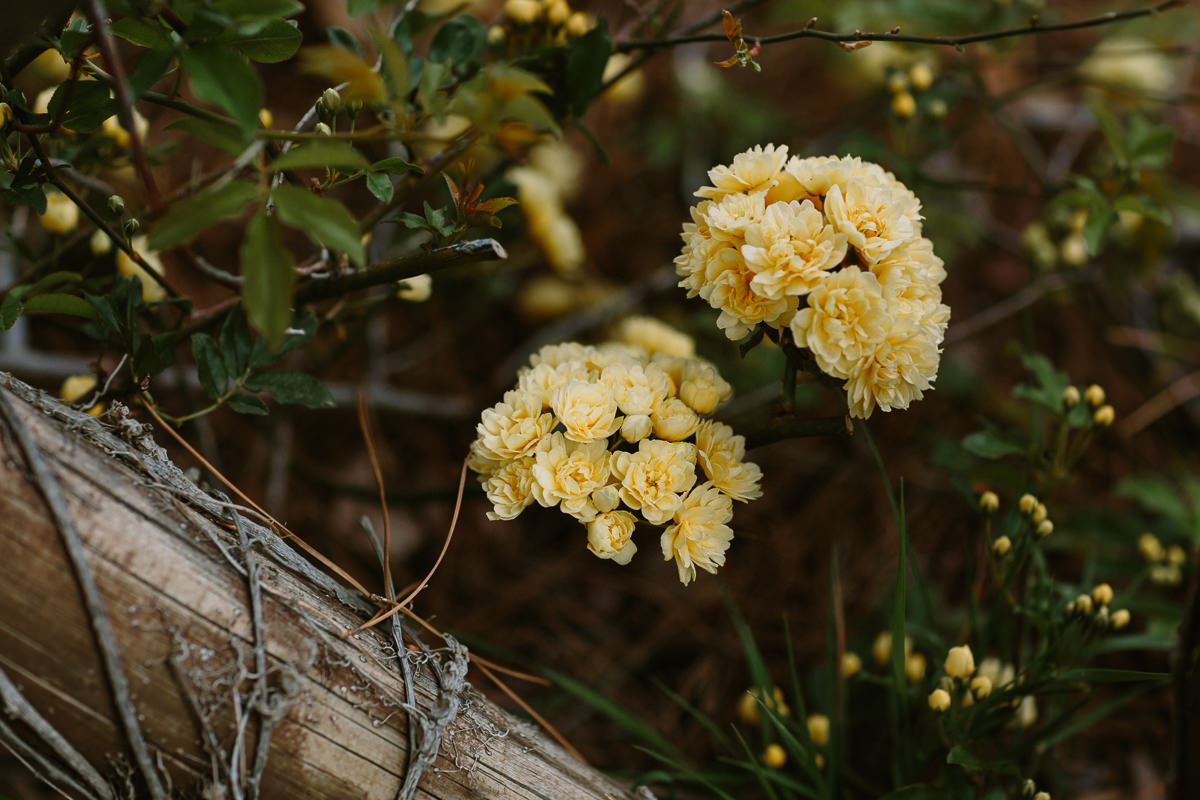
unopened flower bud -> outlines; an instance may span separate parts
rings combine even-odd
[[[883,631],[876,638],[873,645],[873,655],[876,665],[881,667],[890,662],[891,657],[892,637],[890,631]],[[912,651],[912,639],[906,635],[904,645],[904,650],[906,659]]]
[[[1028,514],[1034,511],[1038,505],[1038,500],[1034,495],[1026,493],[1018,500],[1018,508],[1023,513]]]
[[[862,661],[860,656],[853,652],[848,651],[843,654],[841,664],[841,670],[843,677],[849,678],[859,672],[862,666]]]
[[[123,221],[123,227],[126,233],[132,236],[133,235],[140,231],[140,221],[135,218],[128,218]]]
[[[107,204],[110,211],[114,214],[119,215],[124,213],[125,207],[125,202],[121,196],[114,194],[107,199]]]
[[[932,691],[928,697],[928,704],[931,709],[938,712],[944,712],[951,706],[951,695],[945,690],[940,688]]]
[[[620,429],[621,437],[626,441],[632,443],[638,442],[650,435],[653,427],[653,423],[648,415],[640,414],[635,415],[630,415],[625,417]]]
[[[1096,626],[1101,629],[1105,629],[1109,627],[1110,621],[1109,609],[1105,606],[1100,606],[1096,611],[1093,617],[1093,621]]]
[[[428,273],[407,278],[397,283],[397,298],[411,302],[423,302],[429,299],[432,293],[432,278]]]
[[[895,94],[903,92],[907,89],[909,84],[907,75],[899,71],[895,71],[888,77],[887,82],[888,90]]]
[[[948,113],[948,106],[945,100],[941,98],[934,98],[928,102],[927,109],[929,116],[935,119],[943,119]]]
[[[318,113],[325,119],[331,118],[337,115],[342,109],[342,99],[338,91],[331,87],[324,90],[318,102]]]
[[[1093,610],[1093,602],[1091,596],[1086,594],[1079,594],[1074,601],[1074,610],[1077,614],[1086,616],[1091,614]]]
[[[1186,553],[1183,547],[1179,545],[1172,545],[1166,551],[1165,559],[1168,563],[1175,566],[1181,566],[1186,562],[1187,558]]]
[[[1023,784],[1022,789],[1022,795],[1026,798],[1032,798],[1037,790],[1036,783],[1031,779],[1026,779]]]
[[[1072,385],[1067,387],[1062,393],[1061,398],[1063,405],[1068,409],[1072,408],[1080,402],[1081,396],[1078,388]]]
[[[911,118],[916,112],[917,108],[915,100],[910,92],[903,91],[893,95],[891,106],[893,113],[902,118]]]
[[[990,693],[992,689],[992,683],[990,678],[981,675],[972,679],[969,686],[970,689],[978,699],[986,698]]]
[[[106,254],[111,251],[112,245],[112,241],[105,231],[97,229],[89,239],[89,246],[93,255],[98,257]]]
[[[613,485],[608,485],[593,491],[591,497],[592,503],[596,506],[597,510],[603,513],[615,510],[619,504],[619,493],[617,487]]]
[[[1040,791],[1034,795],[1033,800],[1051,800],[1050,794],[1044,791]]]
[[[258,112],[258,119],[261,126],[265,129],[269,129],[273,127],[273,123],[274,121],[272,112],[267,107],[261,107]]]
[[[993,554],[998,558],[1002,558],[1008,555],[1011,550],[1012,544],[1011,540],[1006,534],[998,537],[992,542],[991,549]]]
[[[944,668],[947,675],[952,678],[967,678],[975,671],[975,663],[972,651],[968,645],[962,645],[950,649],[944,664]]]
[[[1106,428],[1112,425],[1115,419],[1115,411],[1113,406],[1107,404],[1097,408],[1093,415],[1093,421],[1096,426],[1102,428]]]
[[[1112,612],[1110,620],[1111,626],[1114,630],[1119,630],[1125,627],[1129,624],[1131,617],[1130,612],[1126,609],[1119,609]]]
[[[812,714],[807,717],[806,723],[810,739],[818,746],[824,746],[829,742],[830,720],[828,716],[821,714]]]
[[[505,16],[513,22],[526,25],[531,24],[537,19],[541,12],[541,4],[536,0],[506,0],[504,7]]]
[[[1093,587],[1092,596],[1096,604],[1103,606],[1108,605],[1112,600],[1114,596],[1114,592],[1111,586],[1107,583],[1102,583]]]
[[[545,18],[552,26],[559,26],[564,24],[569,18],[572,12],[568,3],[563,0],[553,0],[545,7]]]
[[[909,71],[909,78],[914,89],[921,91],[928,89],[933,83],[935,76],[934,70],[928,62],[920,61],[912,66]]]
[[[567,35],[572,38],[577,38],[587,34],[591,27],[591,21],[588,15],[583,12],[575,11],[568,19],[565,27]]]
[[[918,683],[923,679],[926,669],[926,659],[924,655],[920,653],[913,653],[906,658],[905,665],[905,673],[907,678],[910,683]]]
[[[992,491],[986,491],[981,494],[978,502],[979,508],[987,513],[993,513],[998,509],[999,503],[999,499],[996,493]]]
[[[1147,561],[1153,562],[1162,560],[1164,556],[1164,551],[1161,543],[1155,535],[1149,532],[1145,532],[1139,537],[1138,544],[1138,550],[1142,557]]]
[[[314,127],[314,132],[319,135],[324,136],[332,136],[332,130],[330,126],[324,122],[318,122]]]
[[[1106,395],[1105,391],[1099,384],[1090,384],[1084,392],[1084,399],[1091,407],[1098,407],[1105,403]]]
[[[1059,247],[1059,256],[1067,266],[1081,266],[1087,263],[1089,255],[1086,239],[1080,234],[1071,234],[1062,240]]]
[[[772,743],[764,750],[762,758],[764,763],[769,767],[776,769],[782,768],[786,764],[787,758],[785,750],[778,743]]]
[[[1046,519],[1048,515],[1048,511],[1045,505],[1039,502],[1032,511],[1030,515],[1031,522],[1035,524],[1039,524]]]
[[[506,39],[506,31],[501,25],[492,25],[487,32],[487,41],[488,45],[495,47],[503,44]]]
[[[13,117],[13,113],[11,107],[5,102],[0,102],[0,128],[6,127]]]
[[[1040,538],[1046,538],[1053,532],[1054,528],[1052,521],[1048,519],[1043,519],[1037,526],[1034,533]]]

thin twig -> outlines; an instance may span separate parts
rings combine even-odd
[[[352,292],[467,263],[508,258],[505,249],[494,239],[487,238],[459,243],[373,265],[368,270],[325,278],[314,278],[296,290],[295,297],[296,305],[334,297],[340,297]]]
[[[145,189],[152,208],[157,212],[161,210],[162,203],[158,188],[148,167],[141,139],[135,121],[128,83],[107,20],[107,13],[102,0],[87,0],[86,12],[98,41],[100,51],[111,73],[118,102],[118,119],[129,135],[135,169]]]
[[[1016,293],[960,323],[952,322],[948,328],[945,343],[949,345],[966,339],[1030,306],[1047,294],[1088,280],[1091,276],[1085,271],[1066,274],[1052,274],[1040,279]]]
[[[1043,25],[1036,21],[1027,26],[958,36],[929,36],[902,34],[897,31],[839,33],[808,27],[787,33],[763,37],[744,36],[749,45],[766,45],[804,38],[813,38],[842,44],[875,41],[947,46],[961,49],[964,45],[1015,37],[1053,33],[1099,26],[1153,15],[1186,4],[1187,0],[1166,0],[1153,6],[1122,12],[1114,12],[1078,21]],[[614,49],[619,52],[673,47],[690,43],[727,41],[725,33],[715,34],[700,34],[653,40],[638,40],[617,43]]]
[[[89,800],[94,796],[64,770],[30,745],[0,718],[0,745],[6,749],[37,778],[68,800],[73,800],[75,796],[83,796]],[[64,790],[64,786],[76,793],[73,795]]]
[[[119,647],[110,623],[104,611],[103,603],[80,536],[74,525],[57,481],[33,437],[4,392],[0,392],[0,413],[24,457],[27,466],[57,528],[81,591],[108,681],[112,690],[114,706],[137,765],[151,797],[155,800],[166,800],[166,795],[152,761],[138,721],[138,716],[121,663]]]
[[[110,787],[104,779],[86,759],[46,720],[37,711],[23,696],[4,671],[0,669],[0,708],[8,718],[18,720],[28,727],[48,746],[54,751],[55,755],[74,771],[97,796],[109,800],[113,797]]]
[[[1200,371],[1196,371],[1179,378],[1141,405],[1117,425],[1117,432],[1123,438],[1128,439],[1144,429],[1172,410],[1200,397]]]

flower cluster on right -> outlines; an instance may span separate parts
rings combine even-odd
[[[938,371],[941,345],[951,312],[941,301],[940,284],[947,274],[930,241],[922,236],[920,202],[895,176],[875,164],[852,157],[788,158],[787,147],[769,145],[752,148],[708,172],[712,184],[695,192],[703,200],[691,210],[692,222],[684,224],[682,253],[675,260],[680,285],[721,312],[717,324],[735,341],[761,326],[790,332],[792,344],[809,352],[818,370],[844,382],[851,416],[867,419],[875,409],[905,408],[931,388]]]

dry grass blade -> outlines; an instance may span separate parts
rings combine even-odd
[[[358,420],[365,443],[379,494],[379,500],[383,526],[383,583],[385,596],[390,600],[394,600],[390,567],[391,541],[390,520],[383,477],[372,436],[365,393],[360,391],[358,395],[357,404]]]
[[[482,664],[475,664],[502,692],[516,703],[520,708],[540,725],[557,742],[566,750],[582,762],[587,763],[582,754],[567,741],[552,725],[533,709],[526,702],[501,680],[487,667]]]
[[[353,588],[360,592],[366,597],[372,597],[371,593],[344,570],[314,548],[265,511],[213,466],[176,431],[162,420],[148,401],[143,397],[141,401],[143,406],[159,424],[163,428],[202,465],[248,505],[256,510],[276,528],[297,544],[307,553]]]

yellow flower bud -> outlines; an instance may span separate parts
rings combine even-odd
[[[0,102],[0,128],[6,127],[13,117],[13,113],[11,107],[6,102]]]
[[[495,47],[504,43],[506,39],[506,31],[501,25],[492,25],[487,32],[487,43],[491,46]]]
[[[1029,728],[1036,722],[1038,715],[1038,711],[1035,698],[1031,695],[1027,695],[1021,701],[1018,707],[1017,716],[1017,722],[1023,728]]]
[[[988,513],[993,513],[998,509],[999,503],[999,499],[996,493],[991,491],[986,491],[981,494],[978,502],[980,509]]]
[[[1006,557],[1011,550],[1012,544],[1010,537],[1003,535],[993,541],[991,547],[992,552],[996,557],[1001,558]]]
[[[1094,412],[1093,417],[1093,421],[1096,426],[1102,428],[1106,428],[1112,425],[1115,419],[1115,411],[1112,405],[1103,405]]]
[[[620,433],[623,439],[631,443],[636,443],[649,436],[652,431],[653,425],[651,418],[646,414],[627,415],[621,425]]]
[[[326,136],[332,136],[332,130],[329,125],[324,122],[318,122],[314,127],[314,132],[319,135]]]
[[[586,13],[577,11],[571,14],[566,23],[565,27],[567,35],[573,38],[577,38],[583,36],[591,29],[592,25],[591,19]]]
[[[951,695],[944,689],[938,688],[931,692],[928,698],[928,704],[931,709],[938,712],[944,712],[951,706]]]
[[[1186,553],[1183,547],[1179,545],[1171,545],[1166,552],[1166,561],[1170,564],[1176,566],[1181,566],[1186,562],[1187,558]]]
[[[1098,407],[1105,403],[1106,395],[1105,391],[1099,384],[1091,384],[1086,389],[1084,395],[1085,400],[1091,407]]]
[[[1155,562],[1163,559],[1164,555],[1164,550],[1160,542],[1155,535],[1149,532],[1145,532],[1139,537],[1138,544],[1138,550],[1142,557],[1147,561]]]
[[[944,664],[944,668],[947,675],[952,678],[967,678],[975,671],[975,663],[972,651],[968,645],[962,645],[950,649]]]
[[[1038,500],[1033,494],[1026,493],[1018,500],[1018,507],[1021,512],[1028,514],[1034,511],[1038,505]]]
[[[825,764],[825,760],[823,754],[817,753],[814,757],[814,762],[818,769],[823,769]]]
[[[1036,535],[1040,538],[1044,538],[1048,536],[1053,532],[1054,528],[1052,521],[1048,519],[1043,519],[1037,526],[1035,530]]]
[[[1119,609],[1112,612],[1110,620],[1111,626],[1114,630],[1119,630],[1125,627],[1129,624],[1131,617],[1130,612],[1126,609]]]
[[[1081,396],[1078,388],[1072,385],[1067,387],[1063,392],[1061,396],[1063,404],[1067,409],[1072,408],[1080,402]]]
[[[273,127],[273,113],[267,108],[264,107],[259,109],[258,114],[258,119],[261,125],[265,129],[269,129]]]
[[[1033,800],[1051,800],[1050,794],[1044,791],[1039,791],[1033,796]]]
[[[758,702],[755,694],[750,690],[748,690],[740,696],[736,710],[736,714],[739,719],[749,724],[757,724],[760,719],[760,711]]]
[[[1107,606],[1112,600],[1114,596],[1114,592],[1111,586],[1107,583],[1102,583],[1093,587],[1092,596],[1096,604],[1102,606]]]
[[[120,275],[135,277],[141,285],[143,300],[147,303],[153,303],[160,302],[166,298],[166,289],[156,280],[138,263],[131,258],[125,251],[121,250],[116,255],[116,267]],[[139,253],[147,266],[161,277],[164,271],[163,265],[157,254],[147,250],[147,239],[144,235],[133,238],[131,243],[133,250]]]
[[[599,512],[604,513],[613,511],[619,506],[619,493],[616,485],[608,485],[592,492],[591,499]]]
[[[808,716],[806,722],[809,736],[815,745],[819,746],[824,746],[829,742],[830,721],[828,716],[821,714],[813,714]]]
[[[935,76],[932,66],[927,61],[922,61],[913,65],[909,71],[909,78],[914,89],[921,91],[928,89],[933,83]]]
[[[945,117],[949,110],[946,101],[941,98],[935,98],[928,102],[927,108],[929,116],[935,119],[940,119]]]
[[[541,5],[537,0],[506,0],[504,7],[504,14],[513,22],[525,25],[532,24],[539,16],[542,10]]]
[[[986,676],[981,675],[972,679],[969,685],[970,689],[978,699],[986,698],[990,693],[992,689],[992,683],[990,678]]]
[[[1064,263],[1070,266],[1081,266],[1087,263],[1089,256],[1087,244],[1083,236],[1079,234],[1072,234],[1063,239],[1059,247],[1059,255]]]
[[[926,659],[924,655],[920,653],[913,653],[906,658],[905,667],[905,671],[907,678],[910,683],[916,683],[922,680],[925,674],[926,668]]]
[[[106,254],[111,251],[112,245],[112,241],[105,231],[97,229],[89,239],[89,246],[93,255],[98,257]]]
[[[1090,615],[1093,611],[1093,602],[1091,596],[1087,594],[1079,594],[1074,601],[1074,611],[1081,615]]]
[[[884,631],[878,635],[873,645],[873,655],[876,665],[881,667],[889,663],[891,658],[892,636],[889,631]],[[906,659],[912,650],[912,639],[906,635],[904,645]]]
[[[772,743],[764,750],[762,758],[764,763],[769,767],[776,769],[782,768],[786,763],[787,758],[785,750],[778,744]]]
[[[554,0],[545,8],[545,18],[551,25],[558,26],[564,24],[569,18],[572,12],[568,3],[563,0]]]
[[[913,116],[916,112],[917,108],[915,100],[911,94],[907,91],[903,91],[893,95],[891,106],[893,113],[902,118],[908,118]]]
[[[1039,524],[1047,518],[1048,512],[1046,506],[1039,502],[1035,507],[1031,513],[1031,522],[1035,524]]]
[[[850,651],[843,653],[841,664],[841,670],[843,677],[849,678],[857,673],[861,670],[862,664],[861,657],[855,653]]]
[[[53,234],[63,234],[68,233],[77,227],[79,219],[79,209],[66,195],[56,190],[46,191],[46,210],[39,216],[39,220],[46,231]]]
[[[398,281],[396,295],[399,299],[411,302],[423,302],[429,299],[432,293],[432,277],[428,274],[422,274]]]
[[[905,91],[908,87],[908,78],[903,72],[895,71],[888,77],[887,84],[888,88],[894,95]]]

